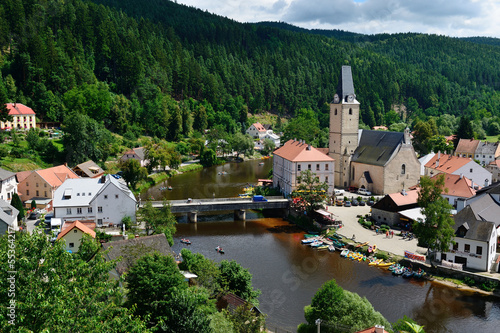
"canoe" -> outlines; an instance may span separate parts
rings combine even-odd
[[[304,238],[308,239],[311,238],[316,238],[319,236],[316,234],[317,235],[313,234],[304,234]]]
[[[328,249],[328,245],[321,245],[315,248],[318,250],[324,250]]]
[[[374,253],[377,251],[377,246],[375,243],[372,247],[373,254]]]
[[[329,245],[331,246],[328,246],[328,250],[331,252],[335,252],[335,247],[333,245]]]
[[[375,260],[374,260],[370,262],[369,263],[370,266],[377,265],[378,265],[384,260],[382,259],[377,259]]]
[[[361,244],[356,245],[357,248],[367,245],[369,242],[370,241],[367,241]]]
[[[344,257],[348,257],[347,256],[350,251],[348,249],[344,249],[344,251],[343,249],[340,255]]]
[[[318,240],[316,238],[312,239],[314,238],[308,238],[310,239],[305,239],[301,240],[301,243],[304,244],[310,244]]]
[[[391,262],[387,263],[381,263],[376,266],[378,267],[388,267],[393,265],[394,263],[395,262]]]

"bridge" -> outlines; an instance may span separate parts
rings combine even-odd
[[[171,211],[174,213],[187,213],[190,222],[197,222],[197,213],[204,212],[229,211],[234,210],[236,219],[245,220],[246,216],[246,210],[251,209],[286,209],[289,205],[289,200],[285,199],[281,196],[270,196],[266,197],[267,201],[255,201],[251,198],[225,198],[203,199],[195,199],[175,200],[167,201],[171,206]],[[160,208],[164,205],[162,201],[153,201],[152,203],[153,207]],[[142,208],[143,204],[140,205]]]

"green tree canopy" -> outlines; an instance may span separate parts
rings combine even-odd
[[[430,249],[445,252],[449,250],[450,245],[454,243],[454,231],[453,227],[455,223],[451,215],[452,207],[446,199],[442,197],[442,193],[449,190],[444,188],[445,180],[445,175],[441,174],[433,178],[426,176],[421,177],[417,203],[422,208],[422,212],[425,217],[425,221],[418,221],[413,224],[413,229],[420,243],[425,245]]]
[[[301,198],[306,204],[306,208],[308,211],[312,211],[326,199],[328,191],[328,184],[325,182],[321,183],[315,173],[310,170],[303,170],[297,178],[298,185],[296,189],[292,194],[292,196]]]
[[[220,275],[218,277],[218,282],[221,287],[226,290],[233,293],[251,303],[258,304],[258,297],[261,291],[253,289],[252,282],[252,276],[250,272],[235,261],[222,260],[219,267],[220,271]]]
[[[162,208],[157,208],[153,207],[152,202],[149,200],[144,203],[144,207],[140,209],[138,213],[140,221],[144,222],[146,227],[146,234],[149,235],[150,233],[157,234],[164,233],[171,247],[173,244],[173,236],[176,230],[175,226],[176,222],[175,216],[173,215],[167,202],[163,202]]]
[[[120,161],[119,166],[120,169],[123,173],[123,178],[134,191],[138,182],[142,180],[147,179],[148,175],[147,169],[145,167],[141,167],[140,162],[136,159],[132,158],[124,161]]]

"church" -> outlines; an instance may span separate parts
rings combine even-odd
[[[420,176],[420,164],[412,145],[408,127],[404,133],[398,132],[359,130],[359,122],[360,104],[356,98],[351,70],[351,66],[342,66],[341,75],[337,91],[330,106],[330,119],[329,156],[335,160],[334,182],[337,187],[351,187],[364,188],[375,194],[385,194],[399,192],[419,183]]]

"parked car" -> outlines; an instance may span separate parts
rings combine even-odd
[[[358,189],[357,187],[351,186],[348,188],[348,191],[351,193],[356,193]]]
[[[334,192],[335,196],[342,195],[346,192],[342,189],[335,189]]]
[[[373,200],[369,200],[365,203],[369,206],[373,206],[374,205],[374,201]]]
[[[39,211],[35,211],[31,212],[28,218],[28,219],[35,220],[40,218],[41,214]]]
[[[351,201],[345,201],[344,203],[344,207],[351,207]]]
[[[370,196],[371,194],[372,193],[364,188],[359,188],[361,189],[358,189],[357,193],[363,195]]]
[[[359,200],[359,206],[365,206],[366,205],[365,201],[361,200],[360,202]]]
[[[356,200],[354,200],[351,202],[352,206],[359,206],[359,202]]]
[[[343,200],[336,200],[336,206],[343,206]]]

